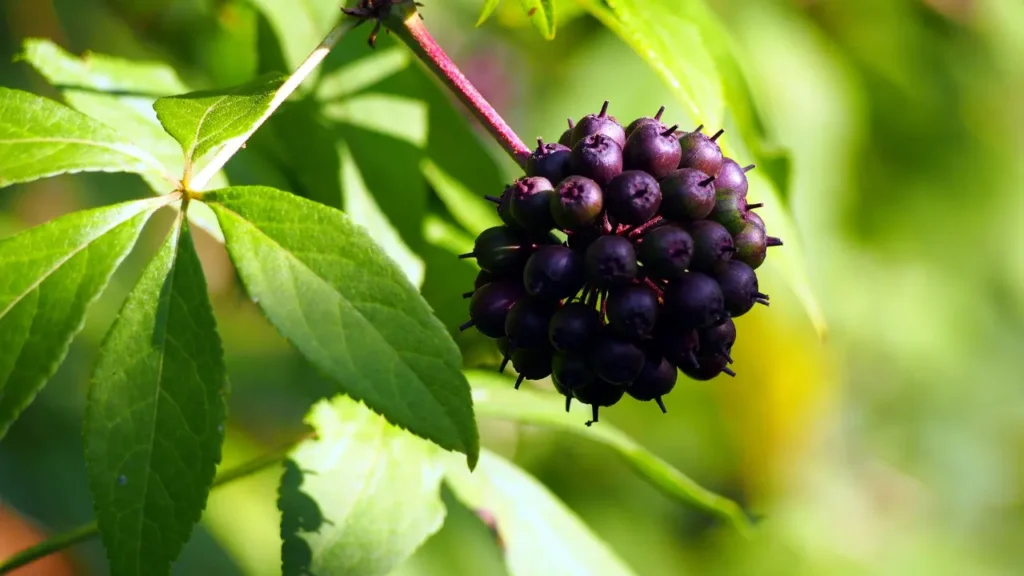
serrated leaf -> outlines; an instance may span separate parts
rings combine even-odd
[[[469,508],[486,517],[501,546],[509,576],[546,576],[552,574],[590,576],[622,576],[635,574],[629,566],[570,509],[541,483],[522,469],[498,455],[483,448],[478,468],[472,474],[461,468],[451,468],[445,478],[458,498]]]
[[[0,187],[66,173],[87,172],[129,172],[167,179],[169,188],[171,180],[157,160],[113,129],[74,110],[51,100],[23,91],[0,87]]]
[[[497,8],[499,6],[500,0],[486,0],[477,21],[475,25],[478,27],[487,21]]]
[[[168,196],[73,213],[0,241],[0,384],[0,439],[4,436],[10,425],[31,402],[62,361],[74,336],[82,327],[88,306],[103,290],[117,266],[131,250],[146,220],[155,210],[175,199]]]
[[[331,401],[323,401],[314,406],[306,421],[317,430],[317,438],[303,443],[295,449],[286,465],[280,489],[279,507],[282,513],[282,560],[284,576],[296,576],[309,574],[366,576],[385,575],[408,558],[429,536],[439,530],[445,517],[445,509],[440,497],[440,485],[445,469],[444,453],[434,445],[392,425],[359,402],[340,395]]]
[[[340,5],[351,3],[334,0],[304,0],[300,2],[293,0],[252,0],[253,4],[260,10],[267,19],[277,38],[280,43],[285,62],[289,70],[294,70],[334,26],[341,16]]]
[[[534,26],[548,40],[555,38],[556,28],[555,0],[520,0],[523,7]]]
[[[471,371],[466,373],[473,387],[474,405],[479,416],[503,419],[552,428],[580,436],[605,445],[612,449],[637,471],[645,479],[671,497],[697,506],[728,521],[742,533],[746,534],[750,528],[750,521],[740,506],[733,501],[709,491],[613,426],[603,421],[598,425],[584,427],[583,422],[590,413],[591,407],[575,403],[571,414],[564,411],[565,398],[560,395],[513,388],[514,381],[493,372]]]
[[[245,84],[224,90],[201,91],[158,99],[152,106],[165,130],[177,140],[184,151],[187,164],[193,164],[211,150],[248,133],[267,111],[276,92],[286,78],[277,73],[271,73]]]
[[[472,234],[477,235],[484,230],[502,224],[493,204],[486,201],[481,194],[475,194],[450,175],[445,172],[431,160],[427,159],[421,163],[421,171],[441,200],[459,224]]]
[[[97,518],[113,574],[147,576],[167,575],[203,511],[221,452],[225,414],[226,378],[222,350],[207,292],[206,281],[186,223],[175,227],[126,300],[102,346],[89,391],[84,428],[85,452]]]
[[[230,255],[247,290],[273,324],[313,364],[335,381],[340,391],[362,401],[395,424],[447,448],[465,453],[472,468],[479,448],[468,385],[460,371],[460,352],[443,326],[398,267],[364,232],[339,211],[275,189],[260,187],[238,187],[205,193],[204,198],[218,216]]]
[[[344,191],[343,208],[353,221],[365,228],[372,239],[397,263],[411,283],[418,288],[422,286],[425,270],[423,261],[405,244],[400,235],[382,211],[367,187],[348,147],[342,143],[337,147],[341,166],[341,184]]]

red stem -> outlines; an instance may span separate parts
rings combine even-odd
[[[519,166],[524,168],[531,151],[491,105],[462,73],[456,65],[438,44],[426,28],[420,18],[413,13],[404,18],[400,28],[392,22],[388,22],[390,28],[407,43],[410,48],[459,99],[476,117]]]

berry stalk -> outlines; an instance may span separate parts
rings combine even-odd
[[[409,2],[407,10],[392,11],[384,22],[385,26],[401,39],[426,66],[445,84],[485,127],[491,135],[520,167],[524,168],[531,151],[494,108],[465,76],[427,30],[414,7]]]

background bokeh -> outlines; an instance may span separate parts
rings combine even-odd
[[[669,415],[628,401],[601,414],[709,488],[736,498],[764,519],[754,540],[741,540],[707,514],[666,498],[599,446],[542,430],[482,421],[485,444],[533,473],[574,510],[640,574],[1019,574],[1024,561],[1024,6],[1019,0],[718,0],[710,2],[738,44],[745,71],[769,129],[792,156],[788,200],[803,246],[808,274],[830,329],[819,336],[781,272],[767,265],[761,279],[773,305],[738,320],[737,378],[700,383],[683,380],[668,399]],[[510,0],[483,27],[473,28],[482,0],[431,0],[422,12],[435,36],[524,139],[558,137],[567,116],[581,117],[608,99],[619,119],[651,114],[663,103],[682,125],[697,124],[638,55],[570,0],[560,0],[558,38],[545,42]],[[12,61],[25,37],[48,37],[76,55],[88,50],[129,58],[168,60],[193,87],[227,86],[283,66],[281,46],[261,14],[244,0],[0,0],[0,84],[58,96],[28,65]],[[87,382],[100,340],[168,222],[156,221],[99,302],[56,377],[0,444],[0,498],[7,516],[14,510],[43,532],[58,532],[92,519],[79,429]],[[226,349],[232,388],[226,462],[239,462],[296,435],[305,410],[325,389],[315,372],[272,330],[242,293],[222,247],[206,236],[197,238]],[[272,470],[215,492],[199,529],[175,569],[178,574],[278,574],[276,486],[280,471]],[[381,207],[426,266],[424,294],[450,328],[465,314],[460,294],[476,272],[443,249],[445,225],[458,221],[423,183],[421,197],[403,189]],[[273,184],[339,206],[342,193],[310,176],[334,160],[287,147],[289,134],[309,135],[298,103],[274,119],[228,169],[232,182]],[[0,233],[4,236],[76,209],[150,194],[139,178],[126,175],[84,175],[51,179],[0,190]],[[449,522],[400,572],[404,574],[501,574],[498,550],[477,518],[448,496]],[[352,149],[368,180],[396,178],[419,161],[411,145],[381,137],[377,143]],[[449,164],[470,187],[515,176],[514,165],[481,138],[493,160],[475,162],[472,150],[453,150]],[[105,574],[104,553],[97,542],[75,548],[72,558],[84,573]],[[494,364],[496,357],[480,337],[460,336],[468,367]],[[439,90],[417,70],[387,80],[395,93]],[[344,54],[365,54],[362,33],[348,38],[326,67],[337,69]],[[360,128],[343,127],[331,133],[342,142]],[[318,37],[290,39],[311,48]]]

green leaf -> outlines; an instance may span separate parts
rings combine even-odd
[[[0,241],[0,351],[0,439],[4,436],[9,426],[32,401],[63,359],[74,336],[82,327],[88,306],[103,290],[117,266],[131,250],[145,222],[154,211],[175,199],[172,195],[73,213]]]
[[[224,90],[201,91],[158,99],[153,105],[159,120],[167,132],[177,140],[184,151],[187,165],[193,164],[211,150],[248,133],[268,110],[276,92],[285,79],[281,74],[271,73],[245,84]]]
[[[293,0],[252,0],[252,2],[266,17],[280,42],[285,62],[289,70],[294,70],[317,45],[324,36],[331,30],[341,17],[340,6],[351,2],[334,0],[304,0],[300,2]]]
[[[509,420],[552,428],[584,437],[605,445],[612,449],[648,481],[671,497],[693,504],[728,521],[744,535],[750,531],[750,521],[741,507],[732,501],[709,491],[614,427],[604,422],[594,426],[583,426],[584,413],[589,415],[590,407],[575,403],[573,413],[564,412],[564,396],[513,388],[514,381],[493,372],[472,371],[466,373],[473,387],[474,405],[479,416]]]
[[[476,24],[477,28],[487,21],[497,8],[499,6],[500,0],[486,0]]]
[[[66,173],[102,171],[107,172],[130,172],[167,179],[169,189],[172,181],[158,161],[114,130],[103,124],[54,101],[21,91],[0,87],[0,187]]]
[[[475,236],[488,228],[502,224],[494,205],[484,200],[482,194],[474,194],[453,177],[445,172],[430,159],[425,159],[421,164],[421,169],[426,179],[459,224]]]
[[[281,191],[263,187],[237,187],[206,193],[204,197],[218,217],[230,255],[250,296],[257,301],[269,319],[312,363],[336,382],[340,391],[362,401],[393,423],[449,449],[466,453],[471,468],[475,463],[479,447],[469,388],[460,370],[460,352],[443,326],[395,263],[378,248],[363,230],[341,212]]]
[[[75,57],[48,40],[27,39],[20,59],[28,62],[53,85],[59,89],[65,101],[72,107],[117,130],[133,143],[153,155],[169,174],[180,174],[183,165],[180,147],[161,127],[152,106],[156,98],[187,92],[188,88],[178,78],[173,68],[163,62],[135,62],[98,54],[87,54],[81,58]],[[159,180],[152,183],[157,192],[164,193],[171,189],[166,180]]]
[[[84,429],[85,452],[98,523],[113,574],[147,576],[167,574],[200,517],[220,459],[227,386],[222,350],[207,292],[205,278],[186,223],[177,225],[126,300],[118,317],[105,338],[89,390]]]
[[[370,237],[397,263],[411,283],[418,288],[422,286],[425,273],[424,262],[405,243],[398,232],[382,211],[367,188],[353,157],[347,146],[342,143],[338,147],[342,186],[344,191],[343,208],[353,221],[365,228]]]
[[[323,401],[314,406],[306,421],[317,430],[317,437],[296,447],[286,465],[280,489],[279,507],[282,513],[282,562],[284,576],[312,574],[365,576],[386,575],[411,555],[429,536],[440,529],[445,516],[445,509],[440,497],[440,485],[444,475],[446,458],[436,446],[387,423],[384,419],[355,400],[340,395],[332,401]]]
[[[523,7],[534,26],[538,29],[545,38],[550,40],[555,37],[556,27],[555,0],[520,0]]]
[[[493,520],[492,528],[500,540],[509,576],[545,576],[553,574],[582,574],[598,576],[633,575],[633,570],[570,509],[540,482],[517,466],[484,448],[478,468],[472,474],[460,467],[452,467],[445,478],[458,498],[469,508]]]

